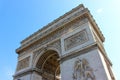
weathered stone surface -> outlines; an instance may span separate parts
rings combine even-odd
[[[64,43],[65,47],[65,50],[68,50],[81,44],[86,42],[88,39],[87,34],[85,30],[82,31],[71,36],[64,40],[65,45]]]
[[[30,56],[26,58],[19,61],[18,60],[17,71],[18,71],[25,68],[29,67],[30,60]]]
[[[46,26],[42,29],[36,32],[32,35],[24,40],[22,42],[21,46],[16,50],[19,56],[18,59],[18,63],[15,75],[14,76],[14,80],[115,80],[113,73],[112,75],[111,67],[111,63],[108,58],[104,49],[102,42],[104,42],[104,38],[102,34],[91,15],[89,12],[89,10],[82,5],[81,5],[62,16]]]

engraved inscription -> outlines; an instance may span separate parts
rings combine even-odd
[[[88,39],[87,34],[85,30],[81,31],[80,32],[73,35],[69,37],[64,40],[65,50],[68,50],[81,44],[85,43]]]
[[[17,72],[18,71],[25,68],[29,67],[30,56],[18,62],[17,68]]]

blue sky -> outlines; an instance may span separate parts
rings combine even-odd
[[[119,71],[120,65],[119,61],[120,57],[119,51],[120,39],[120,23],[120,4],[119,6],[120,1],[118,0],[73,0],[0,0],[0,30],[1,28],[0,35],[0,60],[0,80],[12,80],[12,75],[14,74],[16,67],[17,59],[17,55],[15,51],[15,49],[19,47],[20,45],[20,41],[24,39],[28,36],[36,31],[46,25],[50,22],[67,12],[73,8],[77,6],[82,3],[86,7],[88,7],[90,11],[97,23],[100,28],[106,39],[104,43],[105,48],[109,58],[110,58],[113,64],[113,70],[115,74],[116,78],[116,80],[120,80],[120,75]]]

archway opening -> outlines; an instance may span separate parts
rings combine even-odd
[[[50,51],[47,51],[43,54],[41,55],[37,63],[36,67],[39,69],[40,69],[40,70],[42,73],[41,72],[42,80],[60,80],[61,76],[60,78],[60,65],[59,56],[57,52],[52,50],[48,50]]]

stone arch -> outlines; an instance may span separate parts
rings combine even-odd
[[[41,71],[41,75],[43,79],[44,80],[44,79],[47,80],[60,80],[60,63],[59,59],[60,57],[58,52],[52,49],[48,49],[50,50],[47,50],[39,54],[38,58],[37,56],[35,63],[36,62],[34,66]]]
[[[48,45],[47,50],[51,50],[56,51],[59,56],[61,56],[61,50],[58,50],[60,49],[61,49],[61,47],[58,49],[55,47],[51,46],[49,46]],[[56,45],[59,46],[61,45]]]
[[[66,13],[65,14],[47,25],[33,34],[31,35],[21,42],[21,46],[15,51],[19,54],[17,69],[14,76],[14,80],[60,80],[55,77],[60,77],[60,70],[61,72],[61,76],[62,76],[61,80],[96,80],[94,79],[105,80],[115,80],[114,76],[111,71],[111,69],[110,69],[112,65],[107,56],[102,43],[104,42],[104,37],[100,30],[99,29],[91,15],[89,10],[82,5],[81,5]],[[82,59],[79,60],[74,60],[78,57]],[[59,57],[60,58],[60,62],[62,63],[59,63]],[[49,77],[47,74],[44,73],[49,73]],[[89,61],[88,63],[86,62]],[[89,63],[90,65],[87,64]]]
[[[48,51],[55,51],[59,56],[60,58],[61,54],[61,51],[60,50],[56,48],[51,46],[46,46],[48,47],[43,47],[42,49],[38,50],[38,51],[35,56],[38,56],[34,58],[33,59],[33,67],[35,67],[40,57],[41,56]]]

